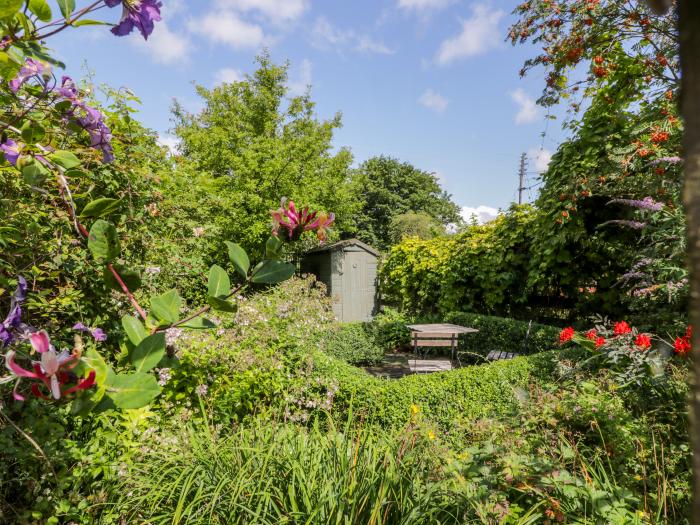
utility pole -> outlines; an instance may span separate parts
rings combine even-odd
[[[520,158],[519,175],[518,198],[518,204],[522,204],[523,197],[523,193],[526,188],[524,186],[525,178],[527,163],[527,158],[526,153],[522,153]]]

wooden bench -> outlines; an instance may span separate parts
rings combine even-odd
[[[496,350],[492,350],[494,351],[490,351],[486,357],[487,360],[492,361],[498,360],[511,359],[520,355],[521,354]]]
[[[454,359],[458,343],[458,333],[438,332],[433,332],[411,331],[411,339],[414,351],[417,355],[419,348],[440,347],[450,347],[451,351],[452,359]]]

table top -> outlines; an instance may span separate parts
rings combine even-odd
[[[473,333],[480,331],[474,328],[459,326],[459,325],[444,323],[436,323],[434,324],[423,324],[405,325],[410,329],[418,332],[431,333],[431,332],[438,333],[452,333],[456,334]]]

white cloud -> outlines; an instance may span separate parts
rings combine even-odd
[[[448,99],[437,93],[431,89],[428,89],[422,93],[418,100],[420,104],[438,113],[444,112],[447,107],[449,103]]]
[[[455,1],[453,0],[398,0],[398,7],[403,9],[410,10],[416,10],[441,9],[449,5]]]
[[[175,136],[164,134],[166,135],[159,135],[157,141],[159,145],[166,147],[171,155],[178,155],[178,147],[180,143],[179,139]]]
[[[542,173],[546,170],[550,162],[552,157],[552,153],[548,150],[543,148],[537,149],[538,148],[533,148],[528,151],[528,156],[529,160],[533,162],[533,166],[537,172]]]
[[[188,28],[190,32],[204,37],[215,43],[225,44],[235,49],[256,48],[262,45],[266,39],[262,29],[259,25],[249,23],[239,18],[235,13],[228,11],[213,11],[198,19],[191,19],[188,23]]]
[[[511,93],[511,98],[519,107],[518,111],[515,117],[515,124],[525,124],[535,122],[540,118],[541,112],[534,99],[527,95],[523,90],[520,88]]]
[[[484,224],[491,221],[496,218],[499,213],[499,210],[495,208],[483,205],[479,205],[478,207],[462,207],[460,214],[463,219],[469,224],[474,216],[479,224]]]
[[[271,21],[276,23],[289,22],[298,19],[308,8],[310,3],[309,0],[217,0],[217,4],[224,8],[229,8],[237,10],[241,12],[256,12],[262,15]]]
[[[473,9],[473,14],[471,18],[462,21],[462,32],[454,38],[443,41],[435,59],[440,65],[446,65],[456,60],[480,54],[500,45],[502,38],[498,25],[505,12],[501,10],[492,10],[484,5],[476,5]]]
[[[288,86],[289,90],[292,95],[303,95],[312,82],[312,62],[308,59],[304,59],[300,64],[298,71],[294,79],[288,82]]]
[[[316,19],[311,36],[311,42],[313,46],[319,49],[326,50],[331,49],[341,53],[346,49],[354,51],[382,54],[392,54],[396,51],[390,48],[380,41],[375,40],[366,34],[359,34],[351,29],[344,30],[336,27],[332,24],[324,16],[320,16]]]
[[[144,40],[141,36],[135,33],[130,42],[142,51],[146,52],[156,62],[164,64],[174,64],[188,60],[189,56],[190,45],[189,38],[171,31],[165,20],[155,25],[154,30],[148,40]]]
[[[232,68],[222,68],[215,73],[215,83],[217,84],[238,82],[244,79],[242,72],[236,69]]]

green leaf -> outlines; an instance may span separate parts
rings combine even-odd
[[[177,291],[173,289],[159,296],[153,296],[151,299],[151,312],[157,320],[168,325],[175,323],[178,319],[182,301]]]
[[[147,405],[160,393],[161,389],[153,375],[140,372],[130,374],[116,374],[109,379],[107,386],[107,393],[117,407],[123,409],[134,409],[143,407]]]
[[[74,168],[80,166],[81,162],[72,152],[63,150],[58,150],[48,156],[49,159],[56,164],[66,169]]]
[[[21,134],[23,139],[28,143],[33,144],[40,141],[44,138],[45,134],[45,129],[39,124],[30,120],[24,123],[21,129]]]
[[[81,19],[77,21],[76,21],[71,24],[71,26],[76,27],[86,26],[103,25],[109,25],[109,24],[103,21],[88,19]]]
[[[289,263],[275,260],[265,260],[262,264],[253,274],[252,278],[252,282],[257,283],[273,284],[281,282],[290,278],[295,272],[295,266]]]
[[[60,10],[63,16],[67,19],[72,14],[75,9],[75,0],[56,0]]]
[[[29,10],[38,17],[38,19],[44,22],[51,21],[52,17],[51,9],[46,1],[47,0],[29,0],[28,5]]]
[[[95,348],[91,348],[83,355],[82,360],[88,369],[92,369],[96,372],[95,381],[98,386],[102,386],[106,382],[108,377],[114,373],[109,365],[105,361]]]
[[[131,361],[137,372],[146,372],[155,367],[165,354],[166,349],[165,332],[160,332],[147,337],[140,342],[133,351],[131,357]]]
[[[148,337],[148,332],[139,319],[133,316],[127,315],[122,317],[122,325],[129,339],[135,346],[140,344],[142,340]]]
[[[283,244],[278,238],[274,236],[270,236],[266,243],[266,258],[271,259],[278,259],[281,255]]]
[[[196,329],[210,329],[215,327],[216,325],[208,319],[201,316],[199,316],[185,323],[177,325],[179,327],[183,328]]]
[[[24,0],[2,0],[0,3],[0,18],[8,18],[13,16],[21,9]]]
[[[212,308],[216,310],[229,312],[233,312],[237,311],[237,306],[236,304],[226,300],[218,297],[208,296],[207,299],[208,304],[212,306]]]
[[[88,203],[83,209],[80,214],[80,218],[93,217],[98,217],[106,215],[117,209],[122,199],[104,198],[99,198]]]
[[[230,280],[224,269],[217,265],[214,265],[210,268],[208,282],[208,295],[219,298],[224,298],[229,295],[231,291]]]
[[[0,52],[0,77],[7,79],[10,79],[15,77],[19,71],[20,67],[20,64],[13,60],[8,54],[4,52]]]
[[[22,168],[22,173],[24,181],[28,184],[34,186],[38,186],[42,184],[50,173],[48,169],[41,163],[37,161],[33,161]]]
[[[224,241],[228,248],[228,255],[237,272],[244,278],[246,278],[250,267],[250,261],[248,256],[244,249],[239,245],[229,241]]]
[[[100,219],[95,222],[90,230],[88,238],[88,246],[94,258],[99,262],[103,263],[110,262],[119,256],[120,252],[120,245],[118,235],[114,225],[106,221]]]
[[[127,269],[124,265],[114,263],[113,266],[129,290],[133,292],[142,286],[140,271]],[[109,288],[119,292],[124,293],[119,283],[109,269],[106,266],[103,272],[103,278],[106,284]]]

